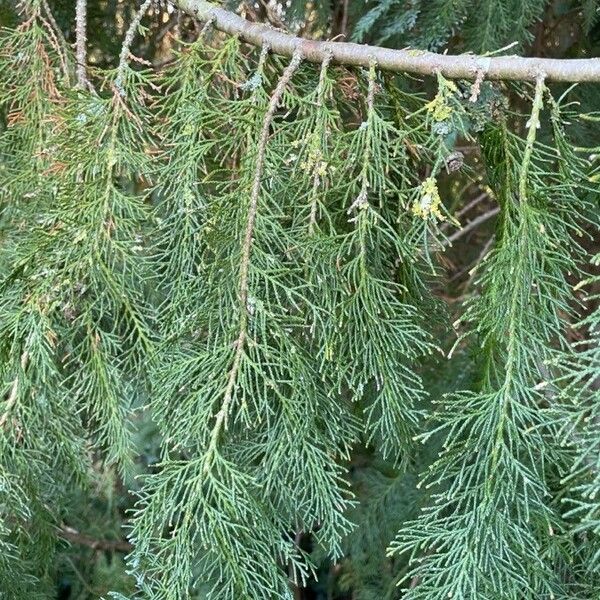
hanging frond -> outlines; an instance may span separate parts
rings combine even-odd
[[[425,444],[436,431],[445,435],[444,450],[425,478],[427,487],[435,486],[434,503],[426,507],[421,517],[403,527],[391,550],[395,552],[411,552],[414,559],[412,577],[419,577],[419,585],[408,591],[407,598],[451,597],[490,597],[522,598],[524,581],[531,597],[560,596],[566,589],[554,571],[564,549],[565,525],[559,512],[549,503],[551,474],[565,462],[557,440],[558,436],[547,406],[548,369],[556,351],[566,347],[565,314],[573,314],[569,305],[570,291],[567,275],[577,271],[575,235],[582,234],[577,218],[585,208],[585,201],[576,198],[547,165],[562,158],[536,142],[545,87],[542,79],[538,79],[526,140],[521,140],[501,126],[491,124],[481,140],[487,161],[493,157],[491,177],[502,209],[496,248],[487,258],[478,282],[482,293],[468,304],[462,322],[469,323],[483,353],[481,379],[474,389],[445,397],[434,417],[436,428],[420,437]]]
[[[0,33],[0,600],[86,596],[162,600],[293,600],[315,593],[334,599],[596,600],[600,589],[599,336],[597,301],[598,157],[594,88],[560,90],[563,81],[591,81],[600,78],[596,60],[559,61],[489,55],[508,42],[554,54],[564,17],[539,0],[387,0],[363,2],[224,2],[247,20],[203,0],[119,2],[104,29],[96,3],[22,0]],[[567,29],[595,28],[590,3],[578,3]],[[593,52],[592,36],[584,43],[569,42],[569,55]],[[389,45],[395,49],[348,44],[337,36]],[[459,50],[455,56],[405,48]],[[122,43],[99,41],[119,30]]]

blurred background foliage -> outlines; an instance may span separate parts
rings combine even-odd
[[[328,0],[247,1],[225,0],[222,4],[249,19],[271,24],[309,38],[349,40],[398,48],[412,47],[452,53],[487,53],[500,51],[528,56],[564,58],[600,56],[600,3],[596,0]],[[399,559],[386,557],[386,549],[403,522],[416,516],[426,493],[416,490],[417,475],[438,452],[433,443],[403,474],[364,447],[356,451],[351,464],[351,480],[359,502],[351,517],[359,525],[345,542],[345,558],[337,565],[321,557],[318,579],[295,591],[296,600],[392,600],[401,596],[396,585],[403,572]],[[98,458],[96,483],[83,496],[81,491],[70,498],[63,536],[55,566],[56,598],[60,600],[89,600],[104,597],[109,591],[133,594],[135,581],[128,575],[124,559],[128,549],[125,534],[128,512],[133,506],[136,481],[121,481],[115,469],[106,468]],[[106,68],[116,65],[125,31],[140,3],[134,0],[88,0],[88,42],[90,67]],[[490,216],[458,238],[453,247],[441,258],[446,277],[437,292],[453,309],[471,294],[471,270],[480,262],[493,241],[494,218]],[[137,37],[132,50],[136,57],[158,68],[171,61],[173,42],[177,35],[188,41],[196,38],[200,26],[177,11],[167,0],[156,0],[142,22],[146,34]],[[475,146],[457,140],[455,148],[469,168],[440,185],[448,210],[466,224],[487,215],[495,205],[483,183],[483,169]],[[468,347],[451,366],[440,357],[430,364],[429,391],[432,396],[467,387],[472,375]],[[140,411],[137,424],[138,472],[142,473],[157,459],[159,440],[154,426]],[[55,19],[69,44],[74,42],[74,0],[47,0]],[[594,112],[600,108],[600,96],[593,86],[579,86],[572,97],[579,102],[578,112]],[[580,146],[599,147],[600,138],[596,124],[580,121],[576,131]],[[0,0],[0,27],[13,26],[18,20],[15,0]],[[507,85],[504,90],[518,108],[521,93]],[[319,560],[319,548],[312,548],[310,538],[299,542]],[[433,82],[414,81],[414,87],[431,93]],[[453,336],[447,332],[447,350],[453,344]]]

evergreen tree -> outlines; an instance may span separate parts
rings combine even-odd
[[[312,2],[206,2],[22,0],[0,4],[0,309],[0,599],[99,598],[174,600],[351,599],[595,600],[600,594],[600,449],[598,263],[598,68],[596,27],[600,8],[595,1],[396,0]],[[506,59],[507,46],[533,58]],[[347,45],[341,38],[374,45]]]

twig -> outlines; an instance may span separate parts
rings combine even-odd
[[[0,418],[0,428],[4,427],[16,402],[18,396],[19,378],[19,374],[17,374],[14,379],[7,399],[4,412]],[[29,355],[28,351],[24,351],[21,357],[20,365],[23,372],[27,365]]]
[[[67,50],[69,47],[63,32],[59,26],[46,0],[42,0],[41,5],[44,10],[47,19],[53,29],[56,36],[60,42],[60,44],[62,47],[63,51]]]
[[[449,237],[442,243],[442,247],[447,247],[452,245],[456,241],[483,223],[497,215],[500,211],[500,207],[496,207],[491,210],[479,216]]]
[[[275,30],[265,25],[250,22],[205,0],[170,0],[189,15],[203,21],[214,18],[216,28],[226,33],[238,36],[247,42],[259,47],[268,44],[276,55],[291,56],[299,50],[307,61],[321,63],[330,52],[335,62],[341,64],[368,67],[373,59],[382,70],[430,75],[437,73],[449,78],[475,80],[481,72],[489,80],[536,81],[540,72],[545,73],[548,81],[576,82],[600,82],[600,59],[551,59],[510,56],[444,55],[418,50],[399,50],[342,42],[321,42],[305,39]]]
[[[77,0],[76,5],[76,16],[75,20],[76,24],[76,69],[78,86],[84,88],[88,88],[90,84],[87,78],[86,70],[87,62],[87,50],[86,46],[87,38],[87,0]]]
[[[115,82],[115,86],[121,95],[124,96],[125,92],[123,88],[123,82],[128,64],[131,47],[136,33],[142,19],[148,9],[152,3],[152,0],[145,0],[135,14],[125,35],[120,54],[119,63],[117,70],[117,76]]]
[[[309,234],[313,233],[317,222],[318,204],[318,191],[321,184],[321,169],[322,157],[318,156],[313,169],[313,176],[312,197],[309,221]],[[317,98],[316,103],[319,110],[323,110],[325,88],[327,73],[331,60],[331,54],[322,63],[321,68],[317,92]],[[322,131],[318,130],[316,135],[321,135]]]
[[[540,113],[543,106],[543,96],[545,88],[546,73],[540,72],[536,79],[535,95],[533,102],[531,115],[527,125],[528,131],[525,149],[520,169],[519,178],[519,200],[524,203],[527,201],[527,183],[532,156],[537,133],[540,126]]]
[[[112,551],[124,553],[130,553],[133,549],[133,545],[127,541],[119,540],[98,540],[84,534],[82,534],[72,528],[64,525],[62,528],[58,530],[58,535],[62,538],[72,543],[88,547],[95,550],[106,551]]]
[[[468,212],[482,201],[488,197],[487,192],[483,192],[465,205],[456,215],[457,220],[459,218]]]
[[[287,86],[303,60],[301,52],[295,51],[291,61],[284,71],[271,97],[267,111],[264,117],[261,133],[258,143],[258,151],[252,189],[250,198],[245,232],[243,241],[240,274],[239,294],[240,324],[239,334],[235,344],[236,351],[220,409],[216,416],[207,453],[210,458],[214,455],[220,434],[226,422],[241,361],[247,337],[248,318],[249,314],[248,303],[248,289],[250,260],[254,234],[254,228],[257,214],[267,146],[271,125],[277,108]],[[210,460],[207,460],[206,467],[210,467]]]
[[[454,219],[458,220],[473,208],[479,204],[488,197],[487,192],[483,192],[472,200],[470,201],[454,215]],[[451,222],[446,222],[441,226],[441,230],[445,231],[451,227]]]
[[[371,60],[369,68],[368,90],[366,99],[367,113],[366,124],[368,141],[365,145],[365,150],[363,156],[363,161],[361,173],[361,189],[359,194],[350,207],[347,212],[349,214],[368,205],[368,191],[370,184],[368,176],[368,169],[371,158],[372,149],[370,141],[372,137],[373,123],[375,112],[376,78],[376,60]]]
[[[67,86],[70,86],[70,74],[68,66],[67,55],[63,46],[61,46],[61,42],[57,36],[58,34],[54,31],[54,27],[50,21],[51,13],[48,13],[48,20],[40,15],[40,19],[46,28],[48,36],[49,42],[56,52],[59,60],[65,81]],[[64,37],[60,38],[64,41]],[[62,37],[62,32],[59,33]]]
[[[346,37],[347,33],[349,16],[349,0],[343,0],[342,15],[342,19],[341,23],[340,32],[342,36]]]
[[[264,119],[261,134],[258,145],[258,152],[255,173],[251,195],[242,254],[240,285],[240,305],[246,321],[247,317],[248,281],[248,270],[259,198],[270,127],[279,103],[288,84],[301,63],[303,57],[300,52],[296,52],[281,77],[271,97],[268,109]]]

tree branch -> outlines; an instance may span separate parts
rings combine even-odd
[[[10,414],[17,400],[18,396],[20,376],[19,372],[13,381],[5,407],[4,412],[0,418],[0,429],[4,427],[10,416]],[[20,362],[22,371],[25,371],[29,356],[28,351],[23,351]]]
[[[459,230],[447,238],[442,245],[444,248],[452,245],[456,241],[461,238],[474,229],[478,227],[478,226],[496,216],[500,211],[500,207],[494,207],[494,208],[472,220]]]
[[[528,58],[513,56],[489,57],[466,54],[462,55],[444,55],[418,50],[399,50],[341,42],[321,42],[296,37],[261,24],[250,22],[205,0],[171,0],[175,5],[188,14],[202,21],[213,20],[216,28],[231,35],[237,35],[248,43],[261,47],[267,44],[277,55],[292,56],[297,49],[307,61],[322,63],[330,53],[335,63],[368,68],[371,62],[375,61],[380,69],[398,72],[406,72],[424,75],[431,75],[437,72],[448,78],[475,80],[480,72],[489,80],[536,81],[539,73],[544,73],[547,81],[576,82],[600,82],[600,58],[582,59],[558,59]]]
[[[66,526],[64,526],[58,530],[58,535],[71,543],[88,547],[95,550],[108,551],[113,551],[125,553],[129,553],[133,549],[133,545],[127,541],[119,540],[98,540],[80,533],[74,529]]]
[[[349,16],[349,0],[343,0],[342,9],[341,21],[340,28],[340,33],[345,39],[347,35]]]
[[[319,157],[315,162],[312,175],[313,179],[311,198],[309,224],[309,234],[313,233],[317,223],[319,199],[319,189],[321,185],[321,175],[322,161],[320,158],[321,149],[319,146]],[[322,109],[324,104],[325,86],[327,73],[331,60],[331,54],[323,60],[321,67],[319,81],[317,89],[317,95],[316,104],[319,111],[319,115],[323,115]],[[322,142],[320,138],[322,134],[324,126],[322,122],[322,116],[320,116],[316,129],[320,146]]]
[[[239,293],[240,315],[240,326],[239,335],[235,343],[236,349],[221,407],[215,418],[215,424],[212,430],[210,443],[207,454],[212,456],[215,452],[221,431],[226,425],[227,418],[247,338],[248,319],[249,271],[254,234],[254,229],[257,215],[267,147],[270,129],[278,106],[289,83],[303,60],[303,56],[300,51],[295,51],[291,61],[281,76],[271,97],[263,122],[260,136],[257,145],[257,157],[242,248]]]
[[[76,28],[76,69],[78,85],[83,88],[89,87],[86,71],[87,55],[87,50],[86,46],[87,38],[87,0],[77,0],[76,5],[76,14],[75,18]]]
[[[60,43],[63,49],[68,48],[68,44],[65,37],[63,32],[59,26],[47,1],[48,0],[42,0],[41,5],[46,15],[48,21],[52,27],[54,32],[56,36],[60,41]]]
[[[128,65],[131,48],[137,31],[142,19],[152,2],[152,0],[145,0],[136,12],[125,35],[120,54],[117,77],[115,82],[115,86],[121,95],[125,95],[123,84],[126,70]]]

